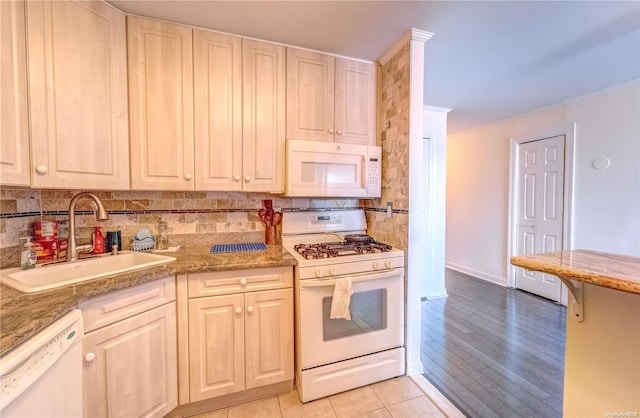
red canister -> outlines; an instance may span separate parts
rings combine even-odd
[[[54,241],[58,239],[58,221],[39,221],[33,223],[35,240],[38,241]]]

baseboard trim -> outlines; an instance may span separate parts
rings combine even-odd
[[[419,374],[423,373],[424,367],[421,361],[417,361],[419,362],[407,363],[406,366],[406,374],[408,375],[412,375]]]
[[[489,274],[470,268],[446,261],[445,263],[445,267],[452,270],[475,277],[479,279],[487,281],[504,287],[508,287],[506,278],[503,278]]]
[[[425,300],[432,300],[449,297],[445,289],[443,293],[431,294],[427,295],[422,298]]]

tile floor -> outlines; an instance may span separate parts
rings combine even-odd
[[[288,418],[324,418],[337,417],[381,418],[386,417],[399,418],[403,417],[410,418],[439,418],[446,417],[424,393],[412,379],[406,376],[402,376],[397,378],[391,379],[303,404],[299,401],[298,394],[294,391],[278,396],[198,415],[192,418],[273,418],[277,417]]]

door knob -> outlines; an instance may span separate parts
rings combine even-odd
[[[90,352],[85,355],[85,361],[88,362],[92,362],[95,358],[95,353],[91,352]]]
[[[45,165],[38,165],[36,168],[36,172],[39,174],[46,174],[48,171],[48,167]]]
[[[251,306],[248,306],[247,309],[246,309],[248,313],[252,313],[254,310],[255,309]]]
[[[185,177],[186,180],[191,180],[192,178],[192,174],[190,173],[186,173],[184,177]]]
[[[240,307],[236,307],[235,309],[235,313],[237,314],[241,314],[242,312],[242,308]]]

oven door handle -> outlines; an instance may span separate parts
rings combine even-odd
[[[364,274],[360,273],[356,275],[345,275],[340,277],[351,277],[352,283],[372,281],[384,279],[404,274],[404,268],[396,268],[371,274],[370,273]],[[331,287],[335,286],[336,278],[329,278],[327,279],[314,279],[300,280],[300,288]]]

